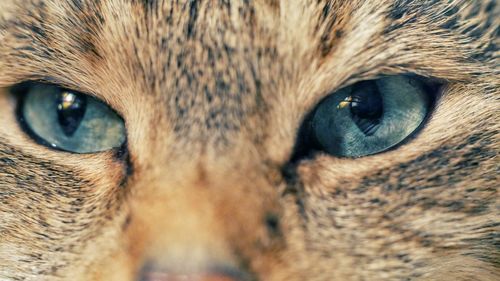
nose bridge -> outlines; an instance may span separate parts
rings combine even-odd
[[[209,250],[216,255],[212,250],[225,248],[217,237],[221,237],[220,229],[215,218],[214,205],[210,199],[211,195],[206,184],[187,172],[182,172],[185,176],[184,180],[168,179],[168,173],[142,184],[138,183],[137,188],[144,189],[137,192],[137,196],[131,199],[131,239],[144,242],[143,249],[139,249],[144,259],[165,259],[159,262],[171,264],[174,262],[188,259],[195,264],[198,256],[200,264]]]
[[[266,212],[275,212],[274,199],[274,190],[267,181],[265,173],[257,158],[249,152],[241,152],[236,152],[240,157],[233,157],[229,151],[225,156],[212,152],[206,152],[193,159],[176,161],[172,159],[163,169],[156,169],[147,176],[148,171],[140,171],[142,182],[135,182],[130,200],[131,212],[131,221],[128,232],[128,239],[131,253],[137,259],[137,263],[153,261],[173,270],[202,272],[208,270],[214,264],[236,264],[233,254],[237,248],[253,243],[264,235],[264,219]]]

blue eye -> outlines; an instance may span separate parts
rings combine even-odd
[[[432,99],[428,92],[425,84],[420,79],[404,76],[389,76],[377,80],[363,81],[340,90],[330,95],[320,102],[306,122],[305,136],[306,140],[302,140],[301,145],[305,144],[316,150],[324,151],[334,156],[355,158],[383,152],[396,146],[402,142],[421,127],[428,114]],[[300,148],[304,151],[308,149]]]
[[[121,146],[125,141],[125,126],[123,120],[108,106],[94,98],[84,94],[50,85],[31,83],[26,86],[22,103],[19,112],[22,122],[31,135],[42,143],[53,148],[76,153],[92,153],[104,151]]]

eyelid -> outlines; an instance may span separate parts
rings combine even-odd
[[[92,91],[88,91],[84,88],[72,85],[61,83],[53,83],[59,81],[51,78],[46,78],[38,80],[26,80],[15,85],[10,88],[10,93],[17,97],[21,96],[26,93],[27,89],[37,84],[55,87],[63,91],[75,92],[81,94],[92,97],[92,98],[96,99],[110,108],[114,112],[123,118],[123,113],[120,108],[112,105],[105,99],[101,96]]]
[[[30,85],[37,84],[52,86],[57,87],[63,90],[73,91],[93,97],[101,101],[105,100],[97,93],[94,90],[83,87],[76,83],[72,83],[71,81],[67,81],[48,76],[40,77],[35,78],[31,77],[24,79],[20,82],[10,87],[15,89],[21,87],[25,87]]]

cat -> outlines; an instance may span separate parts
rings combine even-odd
[[[499,138],[499,3],[495,0],[466,1],[408,0],[266,0],[217,1],[175,0],[2,0],[0,10],[0,280],[309,280],[498,280],[500,276],[500,217],[498,164]]]

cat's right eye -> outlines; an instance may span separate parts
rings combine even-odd
[[[78,92],[51,85],[36,83],[26,83],[19,87],[20,101],[18,112],[18,117],[23,127],[30,136],[40,143],[55,149],[76,153],[95,153],[119,147],[125,142],[126,137],[124,120],[109,107],[95,98]]]

